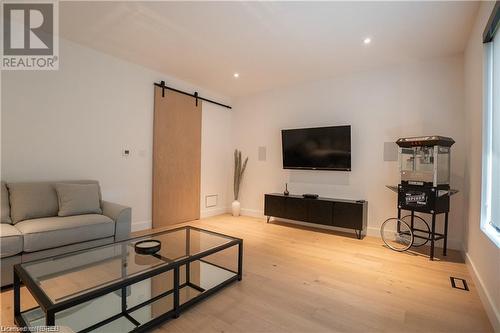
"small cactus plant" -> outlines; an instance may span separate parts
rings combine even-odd
[[[248,156],[242,164],[242,156],[241,152],[237,148],[234,153],[235,166],[234,167],[234,200],[238,200],[241,181],[242,181],[243,175],[247,165],[248,160]]]

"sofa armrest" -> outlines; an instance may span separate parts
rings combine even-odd
[[[106,201],[102,201],[102,205],[103,215],[104,215],[112,219],[115,223],[115,242],[124,240],[130,238],[131,226],[131,208],[114,203]]]

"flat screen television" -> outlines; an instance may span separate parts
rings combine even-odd
[[[351,171],[351,126],[338,126],[311,128],[293,129],[282,130],[283,169],[289,169],[329,170]]]

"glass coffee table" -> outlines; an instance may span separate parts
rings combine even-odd
[[[104,332],[139,332],[146,331],[170,318],[177,318],[181,312],[233,282],[242,279],[243,240],[218,233],[190,226],[185,226],[116,243],[75,252],[46,259],[16,265],[14,269],[14,313],[16,325],[23,327],[52,326],[66,326],[77,332],[99,331]],[[145,240],[159,240],[162,248],[154,254],[137,254],[134,247],[135,243]],[[38,304],[34,309],[21,310],[20,289],[21,284],[25,285]]]

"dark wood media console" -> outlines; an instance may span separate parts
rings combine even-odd
[[[287,195],[274,193],[272,194],[265,194],[265,202],[264,213],[267,217],[267,223],[271,217],[276,217],[328,226],[353,229],[360,240],[367,226],[367,213],[368,203],[364,201],[337,199],[320,197],[315,199],[296,195]]]

